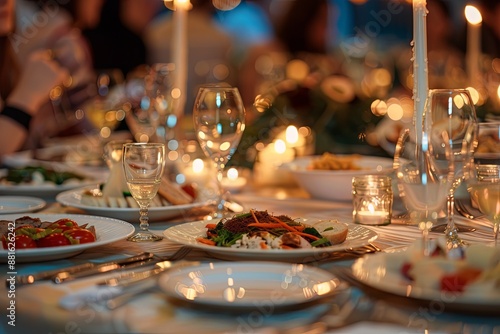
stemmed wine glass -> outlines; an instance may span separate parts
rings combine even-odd
[[[95,79],[94,84],[89,89],[91,97],[83,108],[87,119],[95,127],[98,132],[97,136],[101,150],[104,145],[105,140],[109,138],[112,132],[125,117],[125,112],[123,109],[123,105],[126,95],[123,74],[119,69],[111,69],[107,70],[101,70],[95,73]]]
[[[194,128],[198,141],[206,156],[212,159],[216,167],[218,188],[216,211],[210,216],[213,218],[221,218],[227,215],[224,204],[223,193],[221,182],[225,166],[230,158],[234,153],[238,145],[245,127],[245,112],[242,100],[239,92],[236,87],[230,87],[222,85],[209,85],[200,87],[196,97],[193,112]]]
[[[497,121],[479,122],[478,131],[478,144],[474,154],[474,163],[469,170],[468,176],[466,180],[467,184],[467,189],[471,198],[471,204],[479,209],[493,224],[493,228],[495,245],[497,245],[499,227],[500,223],[500,122]]]
[[[427,122],[429,134],[429,139],[434,149],[435,159],[443,164],[447,164],[450,157],[453,158],[455,175],[453,184],[447,197],[447,225],[445,231],[447,246],[450,249],[466,245],[466,242],[461,239],[458,234],[454,219],[454,193],[463,181],[465,176],[464,171],[470,164],[477,141],[477,121],[475,109],[472,99],[468,91],[464,89],[434,89],[429,91],[428,97],[426,103],[424,117],[424,123]],[[452,155],[446,154],[442,149],[445,145],[449,145]],[[446,133],[447,140],[443,141],[443,133]]]
[[[123,145],[122,162],[126,181],[131,194],[140,207],[140,227],[141,231],[128,238],[128,240],[137,242],[152,241],[157,241],[163,238],[149,231],[148,211],[150,203],[156,195],[160,185],[164,168],[165,148],[164,144],[158,143],[128,143]]]
[[[393,167],[396,175],[399,193],[405,205],[410,213],[411,220],[417,224],[422,233],[424,255],[429,255],[429,240],[428,235],[431,228],[438,217],[446,201],[447,195],[452,187],[454,175],[454,165],[451,158],[449,164],[444,166],[435,159],[432,146],[427,141],[428,137],[424,135],[421,143],[416,143],[407,128],[401,134],[396,145]],[[448,146],[447,152],[451,155],[451,151]]]
[[[485,214],[489,221],[493,223],[493,229],[494,241],[495,247],[498,243],[498,238],[500,223],[500,165],[493,165],[476,163],[470,170],[467,182],[467,188],[470,194],[472,201],[478,206],[479,210]]]

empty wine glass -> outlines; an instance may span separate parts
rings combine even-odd
[[[206,156],[210,158],[214,162],[217,172],[217,181],[218,185],[217,194],[216,211],[210,216],[213,218],[222,218],[228,213],[225,209],[221,182],[223,175],[223,171],[228,161],[235,151],[238,145],[245,127],[245,112],[242,100],[239,92],[236,87],[228,87],[224,85],[201,86],[196,97],[193,112],[194,128],[198,141]]]
[[[464,89],[434,89],[429,91],[428,97],[425,106],[424,123],[427,122],[430,143],[434,149],[433,153],[436,160],[443,164],[448,164],[450,156],[453,160],[455,175],[453,184],[447,197],[447,225],[445,231],[447,246],[450,250],[467,244],[461,239],[458,234],[454,219],[454,193],[464,179],[464,171],[470,164],[477,141],[477,121],[475,109],[472,99],[468,91]],[[443,147],[449,145],[452,154],[445,154]],[[442,133],[446,133],[446,138],[445,140]]]
[[[157,241],[163,238],[149,231],[149,222],[148,213],[149,207],[159,188],[164,168],[165,146],[160,143],[128,143],[123,145],[122,162],[126,181],[131,194],[138,204],[140,208],[140,227],[141,231],[128,238],[128,240],[137,242],[152,241]]]
[[[429,251],[429,231],[438,217],[446,202],[447,195],[452,187],[454,174],[454,166],[450,158],[449,164],[444,166],[438,163],[433,154],[432,148],[427,141],[428,137],[424,135],[421,143],[415,142],[408,129],[402,132],[397,143],[394,158],[394,170],[396,174],[399,193],[405,205],[410,213],[410,217],[413,222],[417,224],[422,233],[424,255],[428,255]]]

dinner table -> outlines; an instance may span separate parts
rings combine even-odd
[[[105,279],[117,276],[112,272],[84,277],[60,284],[47,280],[26,284],[16,283],[15,277],[51,270],[58,270],[74,265],[90,263],[98,264],[146,252],[153,253],[155,257],[162,260],[167,259],[183,246],[167,238],[156,242],[132,242],[125,239],[86,249],[80,253],[66,258],[33,262],[1,261],[1,276],[7,283],[0,288],[0,304],[4,314],[0,322],[0,332],[5,333],[264,333],[489,333],[500,333],[499,304],[487,305],[466,302],[455,304],[443,298],[423,299],[408,297],[397,292],[385,291],[359,281],[352,274],[352,266],[357,261],[383,253],[403,250],[421,239],[421,230],[396,216],[389,225],[381,226],[365,226],[352,223],[352,201],[334,201],[314,198],[296,184],[278,185],[265,185],[249,182],[242,190],[231,194],[230,200],[241,205],[246,210],[265,210],[271,213],[297,218],[337,220],[349,224],[349,228],[364,228],[372,233],[366,245],[342,249],[317,256],[298,258],[292,256],[268,260],[264,258],[240,257],[235,252],[225,257],[198,247],[188,246],[189,252],[173,262],[172,267],[148,280],[153,283],[146,288],[122,295],[122,302],[112,306],[108,303],[92,302],[68,306],[62,302],[75,293],[94,287]],[[319,269],[333,277],[336,283],[334,293],[302,303],[281,305],[269,295],[265,302],[240,308],[234,307],[229,303],[215,305],[184,301],[168,296],[158,283],[175,268],[187,268],[205,264],[239,265],[244,267],[245,263],[255,266],[269,263],[274,266],[295,264],[309,268]],[[461,234],[462,238],[471,243],[492,243],[493,235],[490,223],[484,218],[468,219],[457,214],[456,222],[476,227],[475,231]],[[161,235],[170,229],[201,219],[199,210],[164,220],[150,223],[150,230]],[[35,214],[58,214],[77,215],[86,214],[82,209],[63,205],[54,200]],[[128,220],[139,230],[138,217],[134,216]],[[394,209],[395,215],[402,206],[395,197]],[[431,232],[431,238],[439,238],[443,232]]]

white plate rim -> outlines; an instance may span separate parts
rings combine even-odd
[[[278,262],[260,261],[233,261],[229,262],[205,262],[189,266],[185,266],[161,276],[158,283],[161,290],[169,297],[179,301],[207,307],[228,308],[232,311],[246,310],[258,307],[263,302],[272,302],[270,297],[278,292],[272,289],[272,283],[283,283],[283,280],[278,281],[276,276],[295,275],[301,277],[301,285],[306,281],[313,284],[324,283],[330,284],[331,290],[323,295],[315,294],[307,299],[302,292],[295,294],[290,291],[288,298],[281,294],[278,302],[272,304],[275,309],[293,307],[318,301],[330,297],[340,289],[340,282],[333,274],[321,268],[305,265]],[[245,273],[249,272],[256,275],[263,281],[275,279],[267,284],[262,284],[262,289],[269,289],[268,293],[263,293],[264,297],[260,297],[237,299],[233,302],[228,302],[221,298],[203,296],[190,300],[185,298],[177,292],[177,286],[187,279],[193,272],[199,275],[207,289],[216,290],[218,296],[223,297],[224,290],[217,290],[229,287],[223,282],[219,281],[220,275],[229,275],[236,286],[249,282],[256,284]],[[215,284],[208,286],[210,281],[216,280]],[[294,289],[282,289],[286,292]]]
[[[15,250],[14,254],[16,260],[30,261],[34,262],[49,259],[59,259],[71,256],[91,248],[104,245],[124,239],[131,235],[135,232],[135,227],[130,223],[120,220],[112,218],[88,215],[70,214],[30,214],[30,217],[39,218],[43,221],[53,221],[64,218],[72,219],[81,224],[88,223],[94,225],[96,229],[97,239],[95,242],[75,245]],[[7,257],[11,252],[2,248],[0,251],[0,262],[7,262]],[[0,220],[13,220],[21,217],[19,215],[10,214],[6,215],[0,215]],[[101,232],[105,228],[109,228],[117,227],[111,232]]]
[[[100,215],[110,215],[108,216],[117,218],[123,215],[133,214],[138,214],[138,208],[121,208],[99,207],[82,204],[77,198],[79,197],[84,190],[89,189],[89,187],[83,187],[75,189],[69,190],[59,193],[56,197],[56,201],[63,205],[70,206],[81,209],[89,213]],[[200,207],[210,204],[208,200],[207,202],[196,202],[180,205],[174,205],[158,207],[150,207],[148,210],[150,215],[150,222],[153,222],[154,218],[153,215],[161,217],[163,213],[166,217],[171,217],[173,212],[175,213]]]
[[[500,294],[489,295],[485,300],[482,295],[480,299],[470,295],[458,293],[446,293],[445,299],[442,292],[435,289],[412,286],[411,283],[403,278],[400,273],[388,269],[383,263],[384,254],[382,253],[377,256],[365,256],[356,260],[352,265],[352,272],[356,280],[380,291],[416,300],[431,302],[438,302],[444,305],[460,307],[460,309],[469,310],[475,307],[492,307],[491,311],[499,312],[500,300]],[[380,273],[384,273],[384,277],[379,277]]]
[[[9,214],[14,213],[33,212],[41,209],[46,206],[46,202],[42,199],[36,197],[24,196],[0,196],[0,214]],[[3,209],[3,203],[8,201],[13,202],[18,202],[25,205],[17,208]]]
[[[275,250],[245,249],[239,249],[227,247],[219,247],[202,244],[196,241],[196,237],[206,236],[206,230],[205,225],[208,223],[216,223],[216,221],[210,220],[202,220],[175,225],[164,230],[163,235],[171,241],[183,245],[187,245],[204,251],[210,254],[229,256],[236,259],[241,259],[250,258],[256,260],[291,260],[301,256],[305,260],[311,260],[323,258],[325,253],[332,253],[358,247],[364,246],[375,240],[379,236],[376,232],[364,226],[355,224],[346,223],[348,227],[348,236],[344,243],[327,247],[305,249]],[[317,218],[303,218],[303,222],[313,223],[318,220],[326,220]]]

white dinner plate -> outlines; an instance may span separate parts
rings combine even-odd
[[[196,240],[199,237],[206,237],[206,223],[214,223],[214,220],[208,221],[202,220],[173,226],[165,230],[163,233],[166,238],[174,242],[184,245],[188,245],[203,250],[217,258],[232,260],[273,260],[305,263],[323,259],[333,252],[339,252],[358,247],[364,246],[375,240],[378,235],[372,230],[360,225],[348,224],[348,234],[346,240],[341,244],[326,247],[316,248],[307,248],[283,250],[279,249],[240,249],[228,247],[220,247],[212,246],[200,243]],[[313,218],[300,220],[303,222],[312,225],[319,219]]]
[[[355,164],[361,169],[353,170],[312,170],[308,168],[314,159],[320,159],[322,156],[310,156],[298,157],[293,161],[282,165],[281,168],[290,172],[296,180],[298,184],[310,194],[314,198],[326,200],[341,201],[352,201],[352,178],[359,175],[374,174],[389,175],[393,170],[393,160],[385,157],[367,156],[360,155]],[[339,155],[344,157],[347,155]]]
[[[45,207],[46,203],[45,201],[39,198],[32,197],[16,196],[0,196],[0,214],[4,214],[29,212],[33,212],[41,209]]]
[[[248,262],[226,262],[204,263],[193,266],[183,267],[177,270],[172,270],[160,277],[159,286],[166,295],[175,301],[194,306],[221,309],[232,312],[248,311],[257,309],[265,305],[266,309],[272,308],[273,311],[279,311],[283,309],[297,309],[331,296],[336,293],[340,283],[332,274],[322,269],[300,264],[250,261]]]
[[[72,189],[93,185],[96,185],[102,182],[102,178],[92,178],[88,177],[81,180],[71,180],[63,184],[59,185],[47,182],[48,183],[34,185],[28,184],[0,184],[0,195],[19,196],[33,196],[45,199],[51,199],[53,200],[58,193]],[[6,175],[6,169],[0,171],[0,176]],[[82,174],[82,176],[86,176]]]
[[[107,244],[124,239],[136,232],[134,226],[124,221],[103,217],[83,215],[65,214],[30,214],[30,217],[52,222],[64,218],[68,218],[73,220],[79,225],[87,224],[95,227],[97,237],[95,242],[82,244],[54,247],[9,250],[3,249],[0,250],[0,263],[6,263],[9,255],[13,254],[17,263],[26,262],[36,262],[53,260],[71,257],[91,248]],[[9,215],[0,215],[0,220],[14,220],[21,217],[18,215],[11,214]]]
[[[109,217],[122,220],[138,222],[140,217],[138,208],[122,208],[100,207],[88,205],[82,203],[82,194],[88,187],[81,188],[67,191],[61,193],[56,196],[56,201],[64,205],[81,209],[90,214],[101,216]],[[157,207],[150,207],[148,215],[150,222],[166,220],[180,216],[192,216],[192,210],[203,207],[209,203],[204,202],[195,202],[190,204],[180,205],[176,205]]]
[[[398,267],[386,262],[388,258],[385,253],[379,253],[372,256],[366,256],[356,260],[352,266],[352,271],[354,276],[359,282],[383,292],[402,297],[409,298],[408,302],[416,302],[422,305],[426,305],[430,308],[435,307],[440,310],[452,311],[483,315],[500,315],[500,290],[496,289],[496,293],[483,294],[451,292],[446,292],[428,287],[423,287],[412,285],[412,282],[403,277]]]

